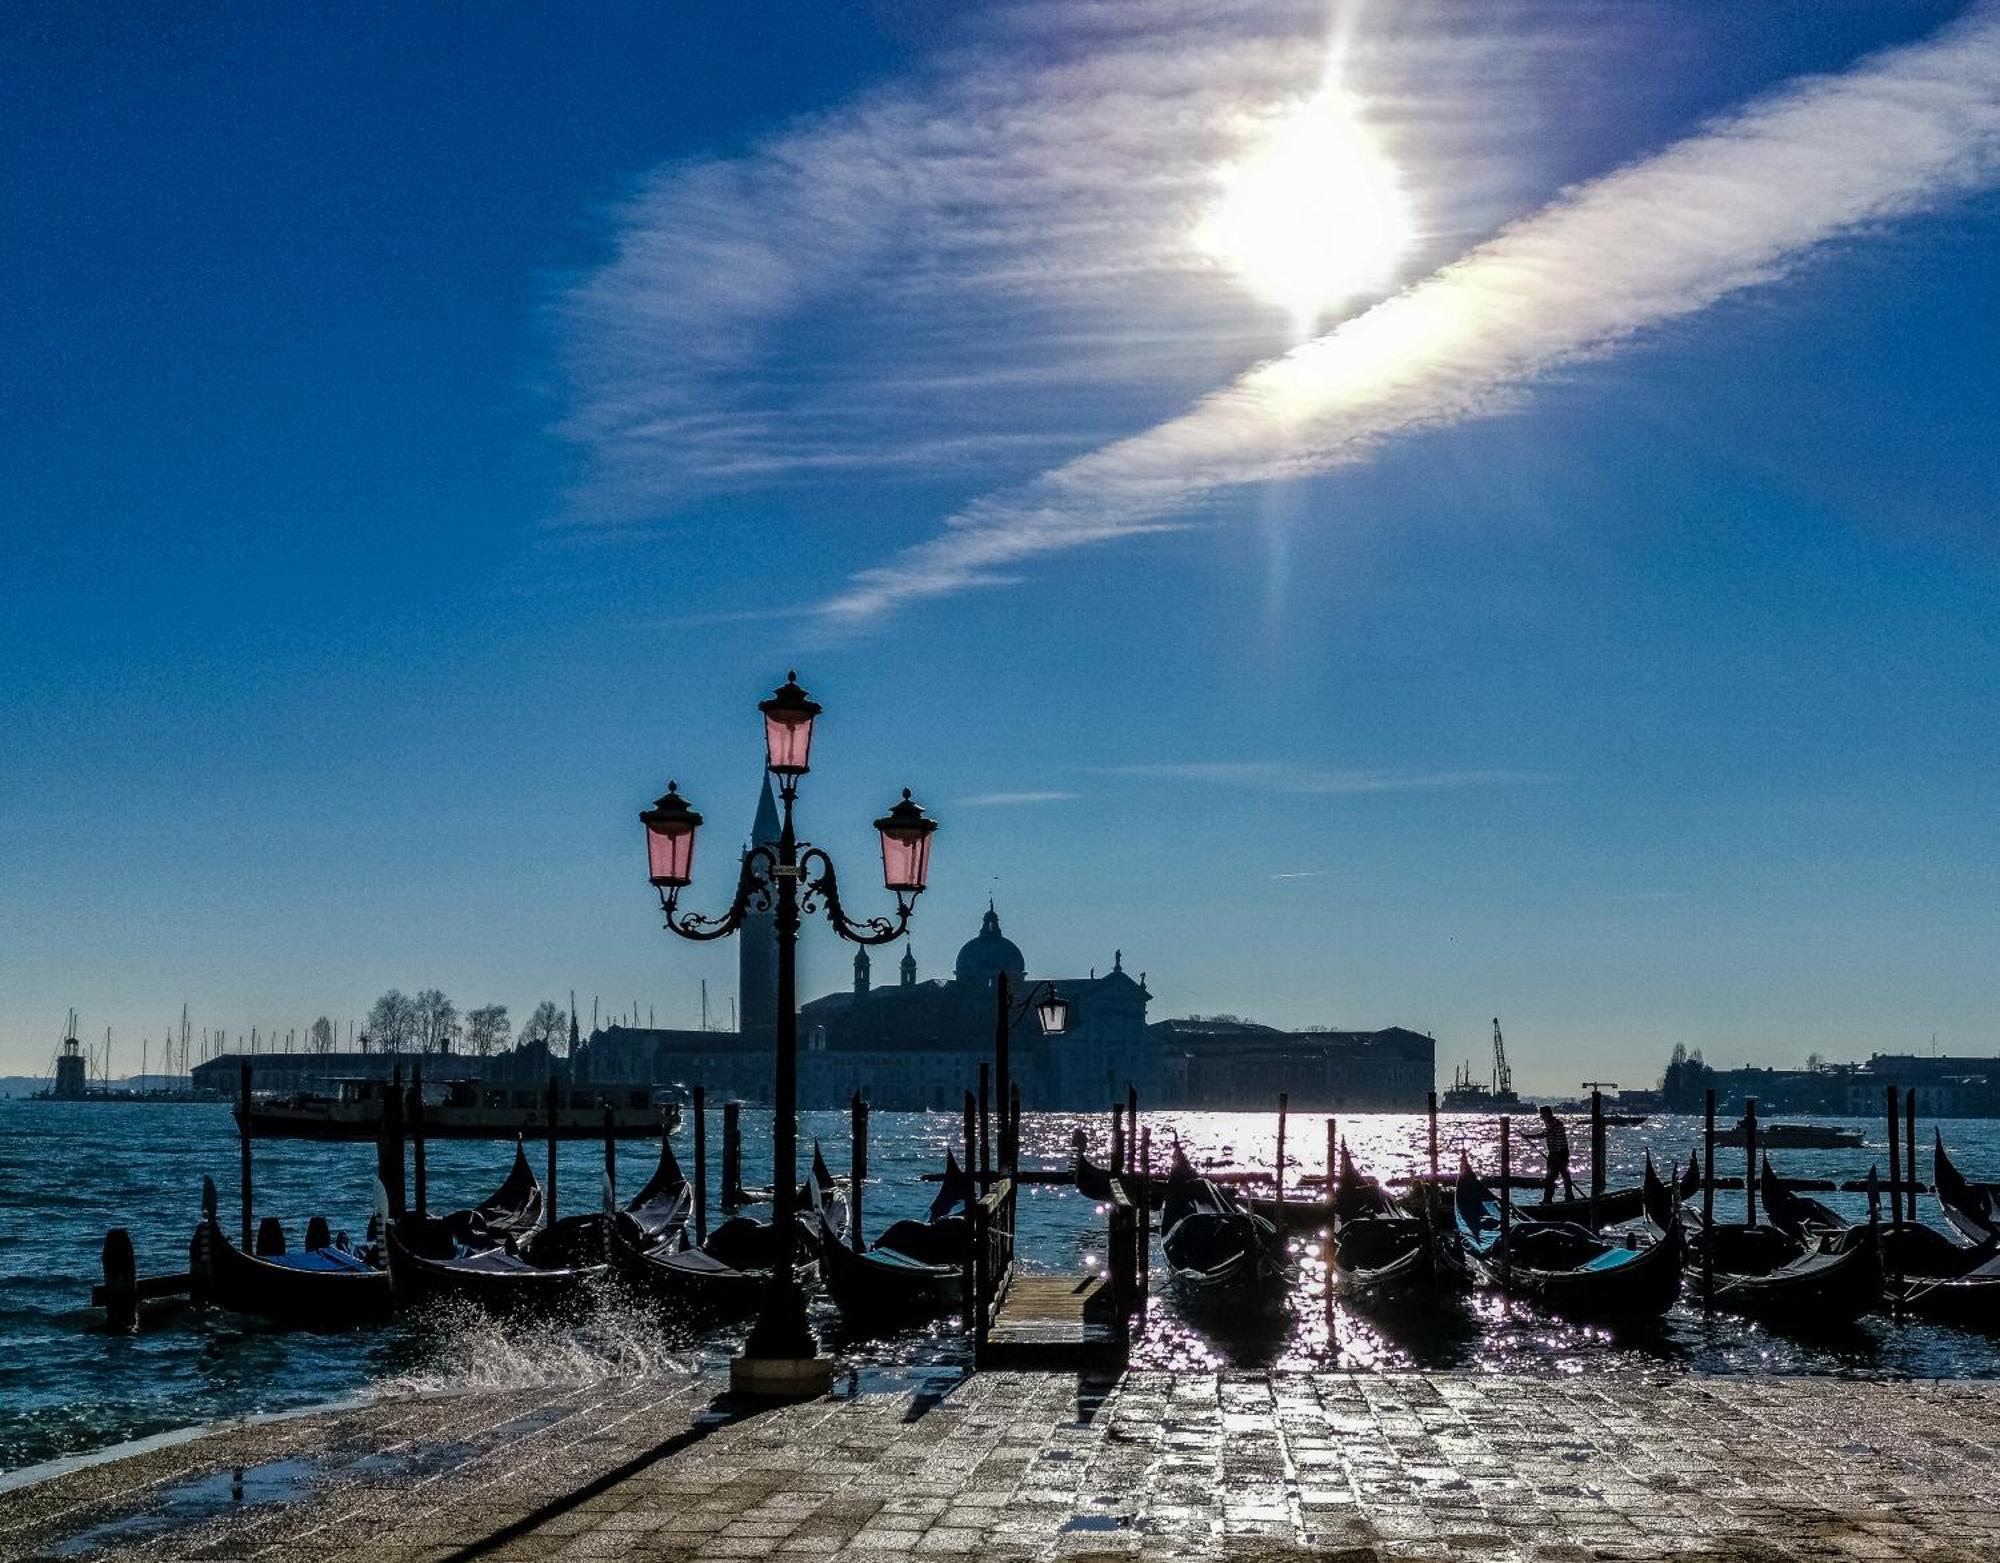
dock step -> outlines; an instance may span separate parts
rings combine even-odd
[[[1127,1357],[1126,1332],[1117,1314],[1109,1280],[1101,1275],[1014,1275],[979,1356],[981,1368],[1033,1371],[1120,1371]]]

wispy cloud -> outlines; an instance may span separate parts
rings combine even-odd
[[[1017,3],[949,9],[947,48],[913,74],[766,137],[735,156],[673,163],[651,174],[614,210],[614,253],[556,301],[568,405],[562,427],[583,456],[568,525],[640,524],[708,495],[839,479],[955,481],[971,492],[1039,474],[1178,409],[1294,340],[1284,312],[1255,301],[1193,238],[1218,189],[1216,172],[1278,114],[1312,97],[1327,70],[1328,0],[1146,0],[1146,4]],[[1425,198],[1485,232],[1502,214],[1493,188],[1542,108],[1522,81],[1556,74],[1577,50],[1573,27],[1511,7],[1508,23],[1469,27],[1457,5],[1403,0],[1412,23],[1348,41],[1349,66],[1370,81],[1369,124],[1429,169]],[[1430,264],[1456,251],[1452,236],[1430,233]]]
[[[821,609],[835,623],[853,624],[923,599],[1007,580],[1027,560],[1173,525],[1232,487],[1324,472],[1365,459],[1388,439],[1513,407],[1525,389],[1562,366],[1630,344],[1640,333],[1702,310],[1730,294],[1777,279],[1828,242],[1935,206],[2000,180],[2000,7],[1987,2],[1921,43],[1878,53],[1839,75],[1799,80],[1656,154],[1572,190],[1435,273],[1311,343],[1247,373],[1179,415],[1057,466],[1024,486],[995,493],[952,515],[942,532],[859,574]]]
[[[1098,768],[1103,775],[1188,781],[1302,795],[1340,795],[1547,784],[1563,780],[1558,774],[1533,770],[1499,769],[1419,771],[1371,769],[1321,769],[1277,761],[1245,761],[1241,762],[1188,762],[1143,764]]]
[[[954,800],[955,805],[966,807],[1003,807],[1041,804],[1074,800],[1081,795],[1073,791],[1047,790],[1032,790],[1028,791],[998,792],[975,795]]]

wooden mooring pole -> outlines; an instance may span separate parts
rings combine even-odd
[[[545,1225],[553,1226],[557,1217],[557,1175],[559,1088],[557,1075],[551,1072],[545,1091],[546,1147],[546,1162]]]
[[[693,1138],[694,1173],[693,1182],[693,1210],[697,1247],[706,1242],[707,1230],[707,1152],[705,1087],[698,1085],[693,1088],[692,1103],[694,1117]]]
[[[852,1245],[857,1253],[865,1250],[863,1193],[868,1171],[868,1104],[857,1090],[851,1098],[851,1157],[849,1199]]]
[[[1503,1114],[1500,1119],[1500,1158],[1501,1178],[1500,1201],[1502,1285],[1506,1285],[1511,1279],[1510,1237],[1512,1216],[1511,1205],[1511,1118]]]
[[[601,1108],[603,1147],[603,1189],[604,1215],[608,1221],[616,1212],[616,1124],[614,1111],[609,1101],[602,1101]]]
[[[1280,1092],[1278,1100],[1278,1111],[1276,1145],[1274,1168],[1275,1203],[1281,1212],[1284,1202],[1284,1182],[1288,1105],[1288,1093]],[[1279,1227],[1282,1232],[1282,1218]]]
[[[252,1065],[246,1061],[240,1065],[239,1082],[239,1120],[242,1251],[247,1254],[253,1252],[252,1125]]]
[[[1121,1175],[1125,1169],[1124,1118],[1122,1104],[1114,1102],[1111,1111],[1110,1167],[1114,1175]]]
[[[1914,1224],[1918,1221],[1917,1199],[1921,1181],[1917,1168],[1917,1093],[1915,1087],[1905,1089],[1906,1131],[1904,1142],[1908,1201],[1907,1216],[1909,1223]]]
[[[131,1333],[137,1329],[139,1313],[138,1282],[134,1247],[127,1229],[118,1227],[108,1230],[102,1249],[103,1286],[101,1295],[105,1312],[106,1330],[115,1333]]]
[[[743,1203],[741,1175],[741,1100],[731,1099],[723,1104],[723,1128],[720,1207],[725,1214],[732,1213]]]
[[[977,1083],[978,1105],[978,1163],[979,1185],[982,1190],[989,1184],[992,1171],[990,1124],[990,1104],[991,1074],[989,1062],[981,1059],[978,1066]]]
[[[1138,1111],[1138,1098],[1135,1085],[1128,1081],[1126,1092],[1126,1110],[1127,1118],[1126,1143],[1128,1150],[1128,1160],[1136,1156],[1139,1136]]]
[[[1604,1165],[1605,1147],[1605,1126],[1603,1120],[1601,1089],[1593,1088],[1591,1094],[1591,1165],[1589,1191],[1590,1195],[1588,1218],[1589,1227],[1594,1232],[1600,1229],[1600,1204],[1605,1185]]]
[[[967,1090],[963,1098],[963,1161],[969,1176],[973,1176],[977,1185],[978,1164],[977,1157],[978,1146],[977,1105],[974,1092]],[[985,1189],[981,1188],[977,1191],[983,1193]]]
[[[1706,1089],[1704,1109],[1704,1140],[1702,1158],[1702,1217],[1704,1234],[1703,1253],[1703,1291],[1705,1308],[1712,1309],[1714,1293],[1714,1199],[1716,1182],[1714,1163],[1715,1140],[1716,1092],[1713,1086]]]
[[[1438,1093],[1433,1089],[1427,1093],[1427,1127],[1428,1171],[1435,1180],[1439,1171],[1438,1142]]]
[[[392,1220],[406,1213],[405,1172],[404,1092],[401,1065],[392,1067],[391,1079],[383,1099],[385,1190]]]
[[[1326,1167],[1324,1191],[1328,1212],[1329,1226],[1335,1221],[1335,1198],[1338,1185],[1337,1121],[1330,1116],[1326,1121]]]
[[[1891,1278],[1899,1298],[1902,1288],[1903,1224],[1903,1201],[1901,1197],[1902,1169],[1899,1136],[1898,1087],[1889,1084],[1885,1091],[1887,1112],[1889,1173],[1890,1179],[1891,1238],[1895,1261],[1890,1268]]]
[[[412,1066],[412,1083],[409,1095],[408,1120],[411,1126],[414,1209],[420,1217],[427,1214],[427,1174],[422,1067],[420,1062]]]
[[[1001,1117],[998,1146],[998,1164],[1003,1174],[1009,1174],[1018,1161],[1018,1145],[1012,1140],[1011,1105],[1013,1087],[1010,1054],[1011,1030],[1011,994],[1008,974],[1003,968],[995,978],[996,1012],[994,1047],[994,1077],[996,1109]]]
[[[1746,1098],[1744,1113],[1746,1167],[1745,1176],[1745,1225],[1752,1228],[1757,1224],[1757,1181],[1758,1175],[1757,1150],[1756,1098]]]
[[[1140,1276],[1140,1293],[1143,1298],[1150,1293],[1151,1214],[1152,1167],[1150,1144],[1150,1125],[1138,1130],[1139,1215],[1138,1251]]]

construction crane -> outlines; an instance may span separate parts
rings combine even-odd
[[[1494,1091],[1496,1096],[1506,1096],[1512,1092],[1511,1069],[1506,1058],[1504,1043],[1499,1017],[1493,1019]]]

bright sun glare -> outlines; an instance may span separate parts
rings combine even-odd
[[[1345,94],[1327,89],[1276,125],[1248,155],[1222,172],[1222,195],[1193,235],[1201,251],[1228,267],[1258,296],[1289,311],[1302,336],[1332,307],[1388,284],[1411,239],[1410,215],[1393,166],[1372,141]]]

